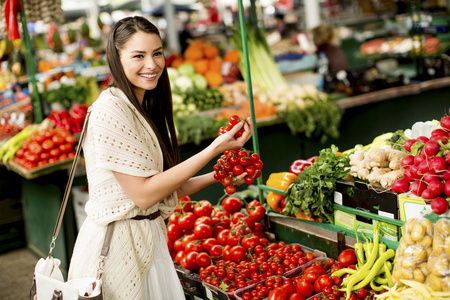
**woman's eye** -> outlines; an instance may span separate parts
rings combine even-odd
[[[135,58],[143,58],[143,55],[137,55],[135,56],[133,57]]]
[[[162,54],[162,52],[156,52],[155,51],[154,56],[161,56]]]

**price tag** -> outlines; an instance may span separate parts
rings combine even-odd
[[[344,205],[342,204],[343,202],[343,198],[342,193],[335,191],[334,192],[334,202],[340,205]]]

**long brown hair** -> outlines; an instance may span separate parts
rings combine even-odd
[[[133,86],[126,76],[120,60],[120,51],[133,34],[139,31],[160,36],[159,29],[145,18],[140,16],[124,18],[115,23],[110,32],[106,48],[106,60],[111,73],[111,80],[109,86],[118,88],[123,91],[131,102],[144,117],[154,131],[158,139],[163,154],[164,162],[164,170],[166,170],[179,162],[180,158],[179,150],[173,118],[172,98],[169,79],[166,66],[164,69],[156,87],[152,90],[146,90],[142,104],[141,106],[133,91]]]

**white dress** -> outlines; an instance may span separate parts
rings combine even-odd
[[[184,292],[174,267],[167,267],[174,264],[169,253],[165,236],[161,229],[157,221],[151,221],[151,227],[153,232],[154,246],[154,259],[152,264],[143,281],[144,300],[172,300],[185,299]]]

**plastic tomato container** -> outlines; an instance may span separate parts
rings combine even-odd
[[[304,246],[300,244],[296,244],[300,246],[301,250],[305,253],[311,252],[316,258],[313,260],[304,264],[284,273],[283,276],[289,278],[296,276],[291,274],[298,274],[309,266],[313,264],[317,260],[325,258],[324,262],[328,259],[326,254],[324,252]],[[295,244],[290,244],[293,245]]]
[[[314,262],[319,261],[326,262],[329,258],[325,256],[320,256],[313,260],[292,270],[287,272],[280,276],[284,279],[287,278],[293,278],[302,272],[307,268],[313,264]],[[261,283],[264,284],[267,279],[264,280],[256,283],[255,283],[242,289],[239,289],[235,291],[235,296],[237,300],[243,300],[242,295],[246,292],[250,292],[254,289],[255,289],[256,285]]]
[[[236,290],[235,292],[235,296],[236,300],[243,300],[242,297],[243,294],[247,292],[250,292],[254,290],[258,284],[263,284],[263,286],[268,279],[267,277],[266,279],[248,286],[244,288]],[[287,278],[282,275],[274,275],[280,277],[283,279],[283,280]],[[267,299],[267,296],[266,298],[263,299]]]
[[[204,289],[204,299],[211,300],[225,300],[236,299],[235,296],[235,292],[226,292],[219,288],[203,281]]]

